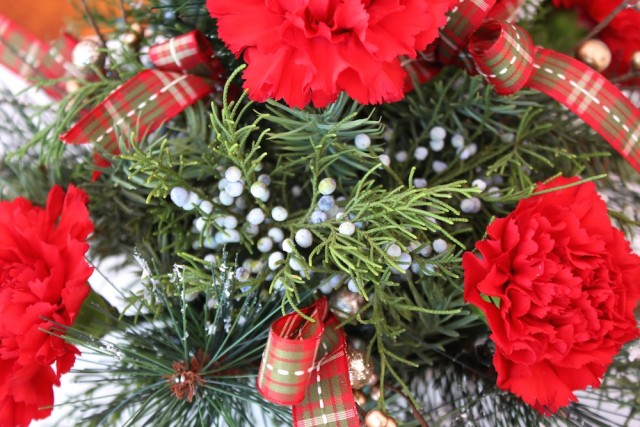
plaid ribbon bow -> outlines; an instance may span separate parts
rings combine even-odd
[[[26,81],[35,82],[42,80],[50,80],[61,79],[73,71],[74,67],[71,62],[71,56],[73,49],[77,43],[75,39],[66,34],[51,44],[41,41],[3,15],[0,15],[0,62]],[[43,90],[54,100],[61,100],[66,94],[63,84],[43,86]]]
[[[314,321],[309,321],[296,312],[291,313],[275,321],[272,325],[257,379],[257,386],[261,394],[267,399],[275,403],[285,405],[293,405],[293,427],[358,427],[360,424],[349,379],[346,349],[346,337],[342,330],[337,328],[338,320],[328,312],[327,300],[323,297],[310,306],[300,310]]]
[[[499,94],[512,94],[525,87],[538,90],[550,96],[567,107],[596,131],[640,173],[640,111],[607,79],[580,61],[554,51],[534,46],[530,36],[525,30],[508,22],[523,0],[504,0],[496,5],[496,0],[460,0],[450,13],[447,24],[440,30],[441,38],[435,50],[436,60],[442,64],[463,64],[469,72],[480,74],[491,83]]]
[[[62,141],[68,144],[84,144],[92,142],[98,144],[109,153],[119,154],[118,135],[129,135],[133,132],[140,137],[156,129],[194,103],[220,87],[223,80],[223,71],[204,35],[198,31],[193,31],[152,47],[149,52],[149,57],[156,69],[143,71],[116,89],[103,101],[84,116],[67,132],[60,136]],[[94,156],[97,166],[107,167],[110,163],[97,152]],[[100,171],[95,171],[93,177],[95,181],[100,175]]]

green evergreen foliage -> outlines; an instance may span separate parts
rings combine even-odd
[[[154,33],[142,39],[143,48],[153,44],[156,36],[172,37],[197,28],[205,32],[230,76],[223,92],[199,102],[149,135],[119,135],[119,156],[94,147],[67,147],[57,138],[86,109],[144,68],[139,51],[126,48],[118,55],[108,49],[110,68],[59,103],[54,121],[34,125],[47,109],[29,111],[11,100],[27,119],[24,129],[0,119],[0,130],[24,134],[24,142],[1,158],[0,179],[3,199],[23,195],[43,202],[52,183],[80,185],[89,195],[96,229],[91,242],[94,261],[124,253],[127,266],[144,259],[139,285],[146,291],[128,298],[138,315],[130,318],[104,309],[111,330],[98,339],[88,332],[97,326],[90,323],[65,331],[65,338],[81,347],[95,367],[78,371],[78,380],[92,383],[92,390],[69,405],[84,425],[177,425],[255,425],[249,407],[257,407],[268,413],[269,423],[288,423],[288,409],[263,401],[255,387],[255,375],[271,321],[281,313],[299,309],[335,285],[357,291],[364,301],[359,311],[342,320],[347,332],[366,341],[368,355],[377,363],[382,394],[376,405],[416,426],[406,406],[396,404],[401,392],[427,416],[430,425],[607,425],[601,414],[590,409],[609,401],[628,410],[628,422],[637,421],[637,363],[621,355],[602,389],[589,391],[589,406],[575,404],[552,419],[544,418],[513,396],[498,389],[486,344],[487,327],[480,312],[463,301],[462,253],[482,238],[492,218],[506,214],[540,182],[560,173],[595,180],[605,189],[618,188],[607,172],[637,183],[637,178],[603,140],[561,106],[537,92],[523,90],[512,96],[498,96],[483,80],[451,67],[410,93],[403,101],[375,107],[362,106],[342,95],[328,108],[293,109],[273,100],[258,105],[239,92],[242,63],[225,49],[201,0],[150,0],[147,6],[127,9],[126,23],[140,22]],[[193,402],[177,398],[170,385],[176,362],[188,365],[201,348],[207,357]],[[310,230],[314,245],[292,244],[272,266],[269,256],[282,248],[280,241],[264,252],[258,247],[274,227],[293,243],[300,228]],[[220,199],[226,169],[237,167],[245,183],[238,203],[226,204]],[[335,179],[334,207],[323,221],[312,221],[322,195],[318,185],[323,178]],[[212,205],[184,210],[171,201],[171,192],[179,187]],[[114,40],[128,29],[122,17],[95,16],[100,26],[111,30]],[[97,150],[112,163],[94,183],[93,150]],[[610,213],[631,236],[640,224],[622,211]],[[441,150],[430,148],[430,132],[436,125],[448,131]],[[252,185],[268,178],[270,196],[262,199],[250,193]],[[258,208],[267,218],[251,228],[246,215]],[[371,146],[361,150],[353,144],[357,134],[370,137]],[[411,257],[408,263],[388,252],[392,244]],[[271,218],[274,207],[286,208],[287,218],[281,221]],[[460,209],[472,197],[480,202],[477,212]],[[356,225],[353,234],[342,233],[339,228],[346,220]],[[108,384],[119,387],[115,395],[100,399]],[[420,147],[431,150],[426,160],[413,159]],[[425,383],[441,397],[433,399],[424,391]],[[239,233],[236,241],[224,241],[231,229]],[[451,136],[460,135],[464,145],[454,147]],[[433,250],[435,241],[447,244],[442,251]],[[539,20],[527,21],[527,26],[539,28]],[[228,217],[238,225],[225,227]],[[385,165],[380,156],[387,155],[391,162]],[[473,183],[480,178],[488,189]],[[447,162],[439,172],[437,162]],[[426,379],[415,376],[428,371]]]

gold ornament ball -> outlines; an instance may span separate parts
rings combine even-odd
[[[355,390],[354,393],[354,399],[356,403],[360,406],[364,406],[367,402],[367,398],[365,394],[360,390]]]
[[[144,31],[142,27],[139,23],[135,23],[130,26],[130,30],[122,36],[122,42],[126,45],[132,49],[136,49],[139,45],[142,39],[142,34],[143,36]]]
[[[597,71],[600,72],[606,69],[610,65],[612,58],[611,52],[606,44],[600,40],[596,39],[588,40],[578,47],[576,54],[577,58]]]
[[[98,68],[104,67],[105,55],[101,50],[100,44],[96,41],[89,39],[83,39],[75,46],[72,52],[72,62],[82,74],[89,75],[94,72],[93,67]]]
[[[633,53],[631,59],[631,66],[634,71],[640,71],[640,51],[637,51]]]
[[[349,291],[346,287],[344,287],[333,292],[330,296],[328,301],[330,309],[339,319],[346,319],[359,312],[364,304],[364,299],[360,294]]]
[[[365,427],[397,427],[397,423],[393,418],[386,415],[382,412],[378,410],[371,410],[366,414],[365,421]]]
[[[347,348],[347,352],[349,372],[349,378],[351,383],[351,387],[358,390],[369,384],[372,376],[375,376],[375,372],[372,360],[366,361],[366,352],[362,350],[351,348]]]
[[[370,396],[374,401],[378,401],[380,398],[381,392],[379,386],[375,385],[377,386],[372,386],[370,392]]]

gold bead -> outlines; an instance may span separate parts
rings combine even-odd
[[[370,392],[370,396],[374,401],[378,401],[380,398],[381,392],[379,386],[375,385],[377,386],[372,386]]]
[[[359,312],[364,304],[364,298],[358,293],[352,292],[345,287],[344,287],[333,292],[330,296],[328,302],[330,309],[336,317],[344,320]]]
[[[375,373],[372,360],[366,361],[366,352],[362,350],[351,348],[347,348],[347,353],[349,372],[349,377],[352,389],[361,389],[370,383],[372,377]]]
[[[371,410],[366,414],[365,421],[365,427],[397,427],[397,423],[393,418],[386,415],[382,412],[378,410]]]
[[[367,402],[367,398],[365,394],[360,390],[355,390],[354,393],[354,399],[359,406],[365,406]]]
[[[578,47],[576,54],[577,58],[594,69],[599,72],[603,71],[610,65],[612,58],[611,52],[606,44],[600,40],[595,39],[588,40]]]
[[[637,51],[633,53],[631,57],[631,66],[634,71],[640,71],[640,51]]]
[[[141,42],[144,31],[142,27],[139,23],[135,23],[130,26],[130,30],[122,36],[122,42],[126,45],[133,49],[137,48]]]

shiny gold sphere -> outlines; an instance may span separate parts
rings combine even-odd
[[[600,40],[596,39],[590,39],[579,46],[576,53],[577,58],[594,69],[599,72],[603,71],[610,65],[612,58],[611,52],[606,44]]]
[[[358,390],[370,384],[372,376],[376,376],[372,360],[370,359],[367,363],[366,356],[366,351],[352,348],[347,348],[347,353],[349,372],[349,378],[351,383],[351,387]]]
[[[640,51],[637,51],[633,53],[631,59],[631,66],[634,71],[640,71]]]
[[[370,396],[374,401],[378,401],[380,399],[381,393],[379,386],[375,385],[377,386],[372,386],[370,392]]]
[[[333,291],[329,297],[328,302],[330,310],[340,319],[346,319],[358,313],[364,304],[364,298],[358,293],[352,292],[345,287]]]
[[[144,30],[139,23],[135,23],[130,26],[129,31],[122,36],[122,42],[129,47],[135,50],[139,45],[141,41]]]
[[[355,390],[354,393],[354,399],[356,403],[360,406],[362,406],[366,405],[367,401],[367,396],[360,390]]]
[[[382,412],[378,410],[371,410],[366,414],[365,421],[365,427],[397,427],[397,423],[393,418],[388,416]]]

